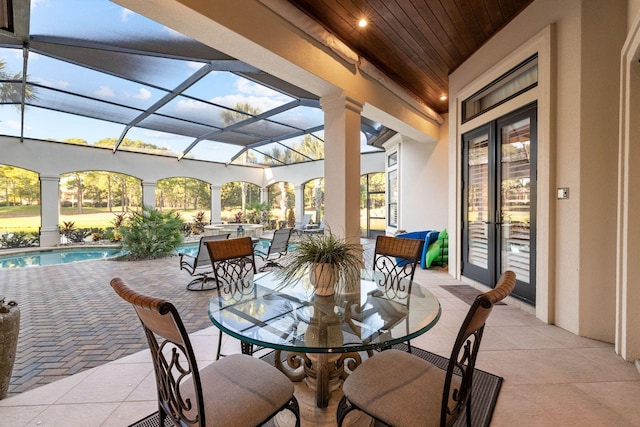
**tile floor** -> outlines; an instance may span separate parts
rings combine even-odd
[[[614,353],[613,345],[579,337],[554,326],[545,325],[519,306],[518,301],[507,301],[507,305],[496,306],[487,324],[477,367],[503,377],[504,381],[493,417],[491,426],[640,426],[640,375],[634,364],[625,362]],[[50,384],[40,384],[0,401],[0,426],[127,426],[156,409],[154,380],[148,350],[133,353],[83,370],[73,375],[60,376]],[[441,270],[417,270],[416,281],[439,297],[443,315],[435,328],[411,343],[447,357],[468,305],[440,286],[462,284]],[[335,392],[327,409],[316,409],[304,385],[298,385],[296,391],[303,414],[303,426],[335,426],[335,405],[340,396]],[[168,286],[177,296],[183,293],[176,283],[188,282],[187,277],[175,267],[152,263],[153,268],[144,270],[145,286],[152,282],[162,294]],[[212,326],[194,331],[191,336],[201,366],[212,361],[217,341],[217,330]],[[107,262],[91,268],[90,263],[85,263],[102,281],[102,275],[117,274],[138,277],[140,268],[125,272],[121,263]],[[227,336],[224,344],[226,351],[239,351],[239,344]],[[35,272],[23,271],[18,274],[23,279]],[[184,310],[192,314],[188,302],[184,301]],[[171,277],[163,273],[164,267],[173,272]],[[202,324],[197,318],[192,325]],[[206,319],[206,311],[201,315]]]

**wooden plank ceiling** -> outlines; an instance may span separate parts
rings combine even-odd
[[[448,75],[453,71],[499,30],[530,4],[534,0],[288,0],[317,21],[361,56],[438,113],[445,113],[448,109],[448,100],[440,98],[448,93]],[[368,24],[364,29],[358,28],[358,21],[362,18],[368,19]]]

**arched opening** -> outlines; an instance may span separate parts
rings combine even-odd
[[[39,246],[39,229],[41,221],[40,204],[40,188],[38,174],[29,170],[7,165],[0,165],[0,248],[12,248],[34,246]]]
[[[244,218],[251,205],[261,202],[260,194],[261,190],[260,186],[247,182],[240,182],[236,181],[223,184],[221,188],[221,218],[223,222],[235,223],[246,222]]]
[[[60,208],[59,225],[62,236],[62,243],[72,242],[76,243],[88,240],[109,240],[118,241],[119,237],[114,233],[114,229],[123,221],[127,213],[131,211],[137,211],[142,206],[142,189],[140,179],[126,174],[102,171],[77,171],[60,175],[59,190],[59,200]]]
[[[270,228],[280,228],[286,225],[292,227],[295,223],[295,216],[293,216],[293,220],[294,224],[288,224],[288,220],[292,213],[295,206],[295,192],[294,185],[289,182],[280,181],[272,184],[267,187],[267,201],[269,208],[269,212]]]
[[[324,216],[324,178],[317,178],[303,183],[304,205],[304,214],[312,214],[312,223],[319,224]]]

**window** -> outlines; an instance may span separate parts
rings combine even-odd
[[[536,86],[538,81],[538,56],[535,54],[495,80],[475,94],[468,98],[462,102],[462,124],[501,104],[523,93]]]
[[[398,224],[398,173],[397,169],[388,172],[388,226],[397,228]]]
[[[389,154],[388,159],[387,166],[390,167],[397,165],[397,152],[396,152]]]

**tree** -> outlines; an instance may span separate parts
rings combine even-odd
[[[322,159],[324,158],[324,141],[311,135],[303,135],[302,144],[293,146],[295,150],[315,160]]]
[[[185,210],[192,209],[210,209],[210,187],[207,182],[192,178],[184,177],[177,177],[159,180],[157,184],[157,189],[160,194],[159,203],[159,208],[170,207],[175,208],[180,207]]]
[[[126,138],[124,138],[120,146],[120,147],[124,147],[135,148],[146,150],[167,151],[167,149],[156,145],[139,140],[133,140]],[[116,144],[118,140],[117,138],[104,138],[92,144],[97,147],[106,147],[113,148]]]
[[[0,165],[0,185],[2,189],[0,193],[4,195],[0,199],[4,201],[5,206],[27,204],[39,203],[40,195],[40,190],[38,176],[36,173],[20,168],[4,165]]]
[[[25,103],[36,100],[37,98],[35,90],[31,85],[26,85],[25,89],[24,98],[22,92],[22,71],[12,75],[4,71],[6,67],[6,61],[0,58],[0,81],[4,81],[6,83],[0,83],[0,104],[14,104],[17,109],[21,108],[23,97]]]
[[[318,178],[306,183],[304,187],[304,203],[305,209],[308,208],[315,210],[316,214],[313,222],[320,223],[324,209],[324,178]]]
[[[79,145],[88,145],[88,143],[86,140],[79,138],[69,138],[62,141],[64,142]]]
[[[262,112],[260,108],[253,106],[248,103],[236,103],[234,110],[226,109],[221,112],[221,118],[224,128],[238,122],[249,119],[252,116],[258,115]],[[247,152],[244,152],[239,158],[240,162],[245,164],[252,163],[256,163],[256,159],[254,155]],[[246,200],[246,186],[243,190],[244,197]]]

